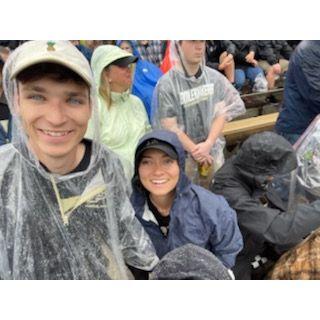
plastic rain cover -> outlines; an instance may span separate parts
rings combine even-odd
[[[238,92],[226,78],[219,72],[205,66],[204,54],[201,66],[202,74],[198,78],[194,76],[190,77],[187,75],[186,62],[180,47],[179,41],[171,41],[171,59],[174,63],[174,67],[160,79],[156,87],[154,95],[151,116],[152,125],[156,128],[163,128],[175,131],[182,130],[196,143],[205,141],[210,131],[213,120],[218,116],[222,114],[226,114],[226,120],[229,121],[246,112],[245,107]],[[224,162],[223,151],[225,144],[225,140],[221,135],[213,146],[211,153],[215,160],[220,162],[219,167]],[[177,121],[170,121],[170,126],[167,120],[171,118]]]
[[[5,67],[4,74],[4,88],[13,117],[13,143],[0,148],[0,208],[0,278],[5,279],[124,279],[133,278],[125,264],[145,270],[152,270],[158,260],[149,238],[135,217],[127,195],[127,184],[124,179],[123,170],[118,159],[101,145],[98,140],[99,134],[97,124],[93,139],[90,163],[85,171],[64,175],[51,174],[44,170],[28,146],[28,140],[17,112],[19,105],[16,79],[10,80],[11,72],[24,50],[30,50],[31,46],[40,47],[46,41],[32,41],[24,44],[12,53]],[[91,77],[91,84],[93,84],[90,67],[83,55],[67,41],[56,41],[56,47],[61,46],[69,62],[79,63]],[[92,122],[98,123],[96,98],[94,85],[91,85]]]
[[[320,135],[320,115],[318,115],[309,126],[294,146],[297,155],[298,165],[297,169],[292,173],[289,198],[289,207],[290,209],[294,208],[297,203],[313,203],[315,206],[315,202],[319,202],[318,207],[320,211]]]

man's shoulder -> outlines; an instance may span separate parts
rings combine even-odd
[[[121,166],[121,162],[119,156],[113,151],[105,145],[104,144],[100,144],[100,159],[106,162],[107,166],[110,167],[116,167]]]
[[[0,148],[0,164],[1,162],[0,169],[0,175],[4,174],[3,173],[10,164],[13,159],[18,153],[17,151],[11,143],[3,145]]]
[[[225,76],[218,71],[214,69],[207,66],[205,66],[204,65],[203,74],[211,77],[212,78],[224,78]]]
[[[166,83],[171,82],[174,77],[174,72],[172,69],[170,70],[161,76],[158,81],[158,85],[161,85]]]
[[[7,159],[12,155],[16,154],[17,151],[11,143],[7,143],[9,144],[5,144],[1,146],[0,147],[0,161],[3,161],[3,159]]]
[[[183,75],[178,71],[173,68],[163,75],[161,77],[158,81],[157,88],[158,86],[158,90],[166,92],[171,91],[176,91],[177,87],[184,86],[188,86],[188,82],[190,82],[190,80]]]

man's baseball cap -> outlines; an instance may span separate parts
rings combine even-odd
[[[50,41],[36,40],[34,41],[29,41],[23,44],[16,49],[16,55],[13,60],[10,70],[10,79],[14,78],[23,70],[33,65],[41,63],[55,63],[64,66],[77,74],[91,87],[93,83],[93,78],[90,66],[87,60],[79,50],[69,41]]]

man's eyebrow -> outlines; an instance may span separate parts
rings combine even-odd
[[[24,90],[30,91],[34,91],[43,93],[46,92],[45,88],[41,87],[42,86],[30,85],[25,85]]]
[[[77,91],[66,91],[62,93],[68,97],[80,97],[87,98],[88,96],[88,94],[84,91],[79,92]],[[33,91],[41,93],[45,93],[47,92],[45,88],[37,85],[25,85],[24,90],[27,91]]]
[[[72,91],[68,91],[70,92],[65,92],[65,95],[69,97],[82,97],[87,98],[88,96],[89,95],[85,92],[81,91],[82,92]]]

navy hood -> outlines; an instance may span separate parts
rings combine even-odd
[[[179,165],[180,171],[179,180],[176,189],[178,194],[186,190],[191,184],[189,179],[185,173],[185,152],[183,147],[176,134],[170,131],[166,130],[155,130],[151,132],[144,135],[140,140],[137,146],[135,154],[134,167],[134,175],[132,179],[132,186],[133,190],[131,200],[134,205],[142,206],[145,202],[145,191],[140,182],[138,174],[138,161],[137,156],[140,150],[145,144],[148,140],[152,139],[156,139],[167,143],[171,145],[176,152],[178,156],[177,160]]]

